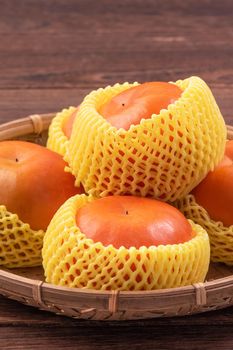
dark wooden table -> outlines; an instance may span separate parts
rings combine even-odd
[[[123,0],[119,1],[101,0],[0,0],[0,123],[35,113],[53,112],[70,105],[77,105],[91,89],[117,82],[130,81],[173,80],[199,74],[209,84],[217,100],[227,123],[233,125],[233,0],[206,0],[202,1],[190,0]],[[105,349],[207,349],[233,349],[233,308],[189,317],[149,320],[133,322],[108,322],[78,321],[36,310],[0,297],[0,349],[80,349],[85,350],[94,348]]]

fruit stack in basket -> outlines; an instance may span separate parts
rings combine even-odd
[[[7,160],[0,179],[8,178],[7,188],[0,197],[1,203],[1,229],[0,262],[7,267],[39,265],[41,256],[47,282],[64,286],[105,290],[148,290],[177,287],[205,281],[211,255],[212,260],[233,264],[233,145],[233,141],[226,141],[226,127],[213,95],[204,81],[196,76],[173,83],[158,82],[118,84],[94,91],[87,95],[79,106],[65,109],[56,115],[50,126],[47,148],[17,141],[8,141],[0,150],[1,156]]]

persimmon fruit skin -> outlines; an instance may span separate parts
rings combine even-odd
[[[41,146],[27,142],[21,141],[2,141],[0,144],[0,205],[5,205],[9,212],[16,213],[23,222],[29,223],[32,229],[37,230],[41,229],[45,230],[56,211],[68,198],[83,191],[82,188],[76,188],[74,185],[74,178],[71,174],[64,171],[66,164],[60,155]]]
[[[220,221],[227,227],[233,225],[233,140],[231,140],[226,142],[225,154],[223,159],[213,171],[208,173],[204,180],[191,192],[195,197],[196,202],[204,208],[208,213],[211,219],[215,221]]]
[[[122,128],[128,130],[130,126],[140,124],[142,119],[149,119],[154,114],[159,114],[162,109],[167,109],[168,105],[175,102],[182,94],[182,90],[174,84],[165,82],[147,82],[131,88],[124,91],[114,97],[100,108],[99,112],[110,124],[118,129]]]
[[[63,129],[63,132],[68,139],[70,139],[73,127],[74,122],[78,111],[79,109],[79,105],[75,110],[69,117],[65,122],[62,129]]]
[[[182,243],[190,240],[194,235],[190,224],[180,211],[173,207],[163,202],[156,200],[146,198],[130,196],[110,196],[95,200],[87,204],[78,210],[76,217],[76,223],[80,230],[85,234],[87,238],[91,238],[95,242],[101,242],[105,247],[111,244],[116,248],[123,246],[127,248],[134,247],[139,248],[142,246],[153,246]]]
[[[182,90],[174,84],[163,82],[148,82],[128,89],[114,97],[100,108],[99,112],[110,124],[118,129],[122,128],[128,130],[131,125],[136,125],[140,123],[141,119],[147,119],[151,118],[152,114],[158,114],[162,109],[166,109],[168,105],[175,102],[182,94]],[[79,107],[71,115],[63,125],[63,131],[69,140],[70,138],[75,118]]]

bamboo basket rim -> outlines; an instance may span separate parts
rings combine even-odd
[[[186,315],[199,312],[208,311],[208,299],[214,297],[214,294],[224,291],[233,295],[233,274],[226,277],[219,278],[204,282],[177,288],[166,289],[147,291],[102,291],[87,289],[65,287],[53,285],[38,279],[34,279],[22,276],[4,269],[0,269],[0,294],[27,304],[35,306],[41,309],[52,311],[56,313],[78,318],[101,319],[130,319],[156,317],[160,317],[160,308],[161,300],[165,301],[165,306],[161,310],[162,316]],[[30,134],[38,135],[47,130],[50,123],[55,113],[37,114],[16,120],[11,121],[0,125],[0,140],[6,140]],[[185,299],[190,306],[190,310],[166,313],[166,310],[174,306],[177,297],[179,300]],[[152,316],[147,314],[143,317],[143,312],[149,313],[153,305],[157,305],[157,310]],[[233,304],[233,297],[229,302],[229,297],[224,304],[219,307],[215,305],[215,309],[228,306]],[[124,318],[123,313],[126,304],[131,313],[131,316]],[[228,134],[233,140],[233,126],[227,126]],[[99,307],[104,316],[96,316],[96,311]],[[70,311],[70,307],[73,311],[78,304],[78,308],[74,314]],[[142,317],[138,317],[137,312],[141,313]],[[89,299],[87,306],[87,296]]]

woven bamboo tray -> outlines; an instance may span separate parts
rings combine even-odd
[[[222,264],[215,264],[211,263],[206,282],[184,287],[152,291],[133,292],[103,291],[90,290],[60,287],[46,283],[44,281],[43,271],[41,267],[33,268],[26,268],[9,270],[5,269],[0,269],[0,294],[8,298],[16,300],[22,303],[36,307],[40,309],[76,318],[99,320],[126,320],[187,315],[218,309],[233,305],[233,267],[229,267]],[[13,139],[22,139],[35,142],[41,144],[45,144],[47,136],[47,130],[53,116],[53,114],[46,114],[44,115],[35,115],[0,125],[0,140]],[[233,127],[228,125],[228,138],[233,140]]]

